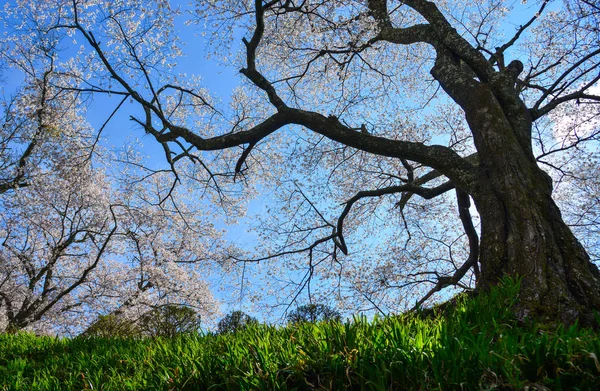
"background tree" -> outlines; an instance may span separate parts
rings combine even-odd
[[[309,322],[314,323],[324,321],[334,321],[338,322],[342,319],[340,313],[334,309],[324,304],[310,304],[303,305],[288,313],[287,318],[288,322],[294,323]]]
[[[0,230],[2,237],[0,276],[0,296],[3,322],[9,331],[28,327],[41,332],[75,332],[86,325],[97,313],[110,312],[134,319],[154,306],[172,303],[187,303],[210,317],[215,305],[212,295],[201,277],[201,271],[211,269],[206,259],[214,242],[212,229],[199,215],[182,205],[177,208],[164,204],[158,207],[162,194],[148,192],[148,188],[137,186],[114,191],[116,184],[100,172],[85,165],[77,168],[45,173],[25,188],[4,194],[0,202]]]
[[[229,107],[219,107],[195,78],[175,76],[174,68],[181,51],[174,23],[180,12],[165,1],[65,2],[18,2],[3,19],[13,23],[15,34],[5,40],[8,56],[17,58],[35,45],[35,37],[56,35],[56,41],[78,40],[87,46],[76,54],[64,51],[60,72],[78,77],[61,78],[60,88],[86,94],[109,94],[132,100],[132,120],[162,147],[174,185],[184,176],[194,177],[221,208],[237,205],[230,196],[240,190],[262,190],[270,200],[281,201],[260,227],[267,243],[255,257],[229,248],[229,259],[243,264],[284,258],[283,270],[269,269],[287,277],[303,255],[307,271],[299,281],[290,276],[294,300],[300,290],[312,295],[311,281],[324,281],[342,302],[352,296],[382,312],[391,307],[380,292],[401,292],[390,300],[407,297],[407,289],[418,284],[428,284],[428,291],[415,304],[420,305],[445,287],[489,289],[505,274],[523,277],[517,314],[522,318],[534,316],[549,320],[593,322],[592,311],[600,309],[600,272],[568,224],[596,224],[587,211],[582,221],[561,212],[552,194],[574,194],[581,203],[597,209],[590,167],[597,167],[599,37],[597,5],[587,1],[537,1],[520,4],[491,0],[476,3],[378,0],[307,1],[197,2],[187,15],[191,21],[212,25],[214,53],[226,52],[232,36],[243,35],[242,55],[233,54],[226,60],[240,69],[244,84],[232,95]],[[582,241],[593,249],[598,241],[587,237]],[[515,14],[524,20],[517,26],[510,23]],[[471,200],[480,217],[473,222]],[[587,236],[589,228],[575,231]]]
[[[2,264],[0,268],[0,296],[7,329],[14,330],[28,327],[45,332],[75,332],[98,313],[109,311],[134,320],[153,306],[173,303],[187,303],[209,317],[213,313],[215,302],[201,276],[201,270],[211,268],[205,259],[213,240],[210,228],[201,219],[188,224],[184,218],[199,217],[182,206],[177,210],[141,204],[140,200],[159,202],[160,194],[151,195],[138,188],[134,193],[111,193],[112,183],[96,171],[88,170],[67,173],[66,178],[54,175],[44,175],[45,182],[37,180],[29,186],[0,199],[2,211],[0,225],[3,243],[0,253]]]
[[[26,75],[22,85],[3,107],[4,121],[0,129],[0,165],[3,169],[0,186],[0,331],[14,331],[26,328],[41,333],[77,333],[100,313],[114,313],[126,323],[154,307],[173,303],[190,305],[209,319],[215,308],[214,298],[200,275],[210,269],[208,258],[218,244],[219,232],[206,220],[207,212],[191,207],[186,197],[166,200],[170,194],[177,194],[160,171],[143,170],[143,158],[132,150],[111,154],[99,145],[99,137],[85,119],[85,105],[76,91],[56,87],[57,80],[66,76],[55,70],[53,53],[41,41],[23,56],[20,66]]]
[[[136,323],[144,335],[155,337],[159,337],[174,338],[175,336],[183,334],[196,333],[200,330],[201,317],[196,311],[189,307],[172,305],[165,305],[153,309],[144,314]]]
[[[257,325],[259,321],[255,318],[250,316],[242,311],[233,311],[222,318],[218,323],[217,327],[217,331],[219,334],[234,333],[243,329],[249,326]]]
[[[85,330],[81,335],[85,337],[123,337],[127,338],[136,337],[158,337],[173,338],[179,335],[198,332],[200,330],[201,316],[193,309],[189,307],[169,304],[151,309],[143,314],[137,319],[128,318],[119,313],[115,314],[101,315],[89,326]]]
[[[81,335],[84,337],[93,337],[108,338],[121,337],[126,338],[139,337],[141,333],[140,329],[135,322],[127,319],[124,319],[113,314],[99,316],[93,323],[89,325]]]

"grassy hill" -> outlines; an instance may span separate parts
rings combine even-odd
[[[321,389],[344,390],[422,390],[537,389],[600,390],[600,333],[575,326],[568,328],[534,324],[519,324],[513,317],[511,310],[518,288],[516,283],[506,282],[489,294],[471,298],[459,297],[451,307],[421,315],[406,315],[368,321],[360,317],[346,324],[335,323],[305,324],[285,327],[255,326],[234,334],[220,335],[186,335],[171,339],[78,338],[62,339],[35,336],[28,334],[0,335],[0,390],[221,390],[302,390]]]

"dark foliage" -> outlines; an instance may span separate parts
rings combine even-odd
[[[201,319],[197,312],[190,307],[174,305],[168,305],[156,308],[144,314],[140,319],[138,323],[141,330],[144,335],[155,337],[167,337],[172,338],[178,335],[192,333],[199,331],[200,327]]]
[[[331,321],[340,321],[341,317],[340,313],[334,309],[326,305],[320,304],[311,304],[304,305],[299,307],[295,310],[288,313],[287,320],[292,323],[310,322]]]
[[[220,334],[231,333],[241,330],[249,326],[258,324],[258,320],[255,318],[250,316],[242,311],[234,311],[229,314],[219,321],[217,328],[217,332]]]
[[[113,314],[106,315],[102,315],[83,332],[81,336],[88,337],[101,337],[105,338],[114,337],[134,337],[140,335],[140,329],[135,323],[121,318]]]
[[[151,310],[145,313],[136,321],[129,320],[114,314],[102,315],[90,326],[81,335],[85,337],[158,337],[165,337],[172,338],[178,335],[198,332],[200,328],[201,319],[197,312],[191,308],[185,306],[173,305],[166,305]]]

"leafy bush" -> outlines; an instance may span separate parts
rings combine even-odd
[[[340,313],[327,305],[319,304],[308,304],[299,307],[295,310],[290,312],[287,316],[287,320],[292,323],[310,322],[314,323],[322,321],[335,321],[339,322],[341,319]]]
[[[97,320],[82,333],[82,336],[89,337],[100,337],[104,338],[115,337],[134,337],[140,335],[140,328],[132,321],[124,319],[113,314],[99,316]]]
[[[258,324],[258,320],[255,318],[248,315],[242,311],[233,311],[220,320],[217,327],[217,331],[219,334],[234,333],[243,329],[249,326],[256,325]]]
[[[193,309],[188,307],[175,305],[168,305],[155,308],[145,313],[136,321],[123,318],[114,314],[100,316],[97,320],[81,334],[85,337],[101,337],[105,338],[116,337],[163,337],[172,338],[178,335],[187,333],[198,332],[200,328],[201,318]]]
[[[145,313],[138,321],[138,326],[144,335],[154,337],[163,337],[172,338],[178,335],[198,332],[200,329],[201,318],[196,311],[189,307],[174,305],[167,305],[158,307]]]

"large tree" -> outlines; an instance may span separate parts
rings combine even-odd
[[[62,85],[85,93],[108,93],[129,98],[138,106],[131,118],[162,146],[176,182],[182,174],[179,162],[195,162],[207,187],[212,189],[220,202],[228,185],[240,186],[238,178],[289,185],[288,210],[297,219],[290,230],[264,232],[287,235],[288,240],[258,260],[307,253],[310,275],[326,258],[341,264],[350,252],[349,233],[359,232],[352,214],[379,207],[372,200],[386,198],[398,207],[390,212],[404,214],[416,196],[431,200],[441,199],[454,190],[458,207],[457,220],[464,229],[468,250],[461,262],[450,256],[454,269],[435,270],[431,263],[416,274],[433,283],[430,293],[458,283],[467,275],[473,275],[482,291],[497,283],[505,274],[523,278],[517,315],[591,323],[593,310],[600,310],[600,272],[565,221],[552,195],[555,186],[573,177],[585,156],[587,167],[596,167],[598,96],[600,46],[599,9],[595,2],[584,0],[526,2],[520,5],[501,1],[453,2],[363,0],[311,1],[199,1],[185,14],[172,9],[168,1],[145,2],[134,0],[114,2],[58,1],[50,2],[23,2],[8,19],[22,21],[17,32],[57,34],[67,34],[87,45],[62,66],[77,75]],[[182,15],[200,24],[212,36],[216,56],[225,52],[230,38],[242,38],[241,56],[232,56],[231,63],[240,64],[245,85],[233,95],[230,111],[219,109],[191,77],[182,84],[169,72],[180,52],[173,23]],[[320,199],[315,201],[301,179],[318,182],[321,196],[334,188],[333,200],[344,200],[333,221]],[[472,200],[480,218],[479,233],[473,222],[469,208]],[[297,198],[313,212],[308,216],[292,206]],[[278,165],[287,169],[287,182],[272,168]],[[22,38],[8,44],[21,48],[31,42]]]

